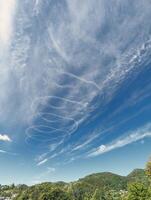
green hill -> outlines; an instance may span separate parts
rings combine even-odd
[[[142,169],[136,169],[132,171],[127,177],[128,181],[131,182],[129,181],[138,182],[147,182],[147,177],[144,170]]]
[[[56,200],[57,199],[62,200],[60,199],[69,200],[84,200],[91,199],[94,193],[95,194],[99,196],[104,195],[106,195],[106,192],[110,192],[114,194],[115,195],[113,196],[118,195],[122,192],[126,192],[128,184],[134,182],[139,182],[144,184],[148,184],[147,178],[143,169],[134,169],[130,174],[126,176],[122,176],[109,172],[95,173],[87,176],[71,183],[59,182],[54,183],[50,182],[38,184],[28,187],[30,186],[23,185],[13,186],[15,185],[9,186],[0,186],[0,196],[15,196],[14,200],[24,200],[28,199],[33,200],[54,199],[53,197],[54,195]],[[53,196],[50,198],[46,197],[48,196]],[[105,198],[108,200],[109,198],[110,197]],[[114,198],[117,199],[119,198]]]
[[[131,182],[143,182],[147,183],[148,182],[147,179],[145,172],[143,169],[134,169],[130,174],[126,176],[122,176],[109,172],[105,172],[92,174],[87,176],[83,178],[78,180],[77,182],[86,183],[93,186],[94,187],[107,187],[111,189],[118,190],[122,190],[126,189],[128,184]]]
[[[120,190],[121,189],[126,189],[127,185],[127,181],[126,177],[115,174],[108,172],[102,172],[104,173],[100,173],[92,174],[90,175],[85,177],[85,178],[79,180],[78,182],[88,183],[89,184],[95,187],[108,187],[108,188]]]

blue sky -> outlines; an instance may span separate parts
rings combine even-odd
[[[20,183],[32,184],[44,181],[72,181],[91,173],[109,171],[125,175],[135,168],[143,168],[151,153],[151,67],[151,25],[150,21],[151,15],[151,5],[150,0],[119,1],[93,0],[28,0],[24,1],[10,0],[0,0],[0,89],[1,93],[0,104],[0,178],[1,184]]]

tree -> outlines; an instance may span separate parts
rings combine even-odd
[[[100,191],[97,189],[96,189],[91,199],[89,200],[100,200]]]
[[[40,200],[71,200],[71,199],[67,193],[62,190],[58,188],[55,188],[53,191],[45,193],[41,195]]]
[[[143,183],[131,183],[128,187],[128,193],[127,200],[151,200],[151,197],[149,189],[145,186],[144,185]]]
[[[40,196],[40,200],[49,200],[51,197],[51,193],[45,193]]]
[[[146,168],[146,174],[151,181],[151,157],[150,159],[147,163]]]
[[[16,200],[29,200],[29,198],[28,194],[24,193],[22,193],[22,194],[18,196],[15,198],[13,199]]]

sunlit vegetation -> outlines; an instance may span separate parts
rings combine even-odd
[[[0,197],[7,197],[13,200],[151,200],[151,159],[146,166],[146,170],[140,169],[135,170],[126,177],[117,175],[112,173],[99,173],[90,175],[84,178],[74,182],[70,183],[59,182],[57,183],[43,183],[31,186],[21,185],[16,186],[13,184],[9,186],[0,186]]]

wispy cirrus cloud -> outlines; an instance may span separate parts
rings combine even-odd
[[[0,153],[4,154],[5,155],[16,156],[20,155],[19,154],[12,152],[6,150],[0,149]]]
[[[2,154],[8,153],[5,151],[0,149],[0,153],[4,153]]]
[[[48,161],[47,157],[46,159],[44,159],[37,163],[37,166],[40,166],[44,164]]]
[[[1,0],[0,3],[0,42],[3,47],[3,48],[8,44],[11,39],[11,36],[13,32],[13,23],[14,15],[16,4],[16,0],[10,0],[4,1],[6,0]]]
[[[94,157],[105,153],[113,150],[116,149],[123,147],[134,142],[136,142],[145,138],[151,137],[151,124],[148,124],[140,128],[139,129],[129,133],[128,132],[126,136],[123,136],[108,144],[103,144],[98,147],[90,152],[88,155],[88,157]]]
[[[149,4],[139,1],[137,5],[134,3],[130,9],[128,0],[124,3],[117,1],[115,7],[111,9],[111,4],[105,1],[87,1],[83,0],[82,2],[74,1],[66,1],[66,3],[52,5],[47,2],[47,6],[51,6],[49,16],[53,21],[47,23],[46,35],[44,39],[48,45],[45,46],[49,55],[49,60],[46,55],[41,54],[45,63],[40,60],[41,66],[46,66],[42,70],[42,74],[46,74],[44,81],[44,90],[39,89],[35,84],[35,91],[32,101],[32,107],[36,118],[37,115],[42,124],[32,124],[31,128],[27,130],[28,143],[35,141],[42,147],[54,145],[55,149],[48,149],[48,161],[53,155],[60,156],[60,152],[66,153],[74,150],[77,152],[84,148],[91,143],[93,143],[93,137],[90,132],[81,134],[79,142],[75,141],[69,146],[70,139],[72,141],[72,136],[84,122],[88,121],[87,124],[89,124],[90,120],[100,113],[94,112],[98,108],[104,110],[104,104],[107,105],[117,93],[123,82],[127,79],[133,76],[133,72],[137,73],[141,72],[140,67],[147,58],[151,47],[151,43],[150,39],[143,29],[139,35],[137,33],[140,29],[144,20],[148,21],[148,17],[150,13],[148,8]],[[35,16],[40,19],[40,13],[43,13],[45,6],[42,2],[37,6],[38,12]],[[34,47],[36,49],[34,55],[37,62],[40,51],[36,48],[37,42]],[[125,11],[121,17],[118,8],[125,10],[129,10],[130,15]],[[147,21],[143,26],[147,31],[149,27]],[[36,84],[42,79],[40,75],[36,80]],[[141,14],[141,10],[145,10],[147,14]],[[43,44],[39,42],[38,45],[44,48]],[[60,16],[56,15],[59,9]],[[120,25],[116,22],[121,19]],[[82,138],[87,138],[83,143]],[[105,30],[107,34],[102,34]],[[96,97],[99,101],[94,101]],[[58,141],[63,141],[60,145]],[[38,64],[38,70],[41,70]]]
[[[82,125],[86,126],[101,112],[106,108],[109,103],[118,92],[124,81],[137,73],[141,72],[141,65],[148,59],[151,46],[151,41],[149,37],[150,27],[150,6],[149,1],[134,0],[132,5],[129,0],[124,2],[111,0],[111,2],[105,1],[78,0],[54,1],[17,1],[17,9],[15,15],[14,29],[8,30],[9,36],[3,35],[12,24],[12,19],[5,13],[14,13],[15,0],[9,0],[9,5],[6,3],[1,6],[1,18],[6,18],[6,24],[1,24],[0,38],[6,42],[12,35],[11,48],[4,53],[8,59],[2,57],[3,64],[1,68],[0,74],[2,78],[0,81],[0,89],[1,93],[0,106],[2,109],[0,113],[0,120],[4,120],[5,122],[14,120],[17,125],[30,126],[26,129],[27,139],[27,143],[38,148],[47,148],[48,153],[38,162],[38,166],[45,164],[51,158],[59,155],[73,151],[77,152],[91,144],[98,135],[94,134],[90,131],[82,132],[80,136],[74,137],[74,133],[79,130]],[[107,152],[109,147],[103,146],[100,148]],[[99,135],[104,134],[103,130]],[[145,96],[141,92],[140,96]],[[114,146],[118,146],[115,141]],[[13,119],[11,113],[14,113]],[[118,12],[122,9],[122,13]]]

